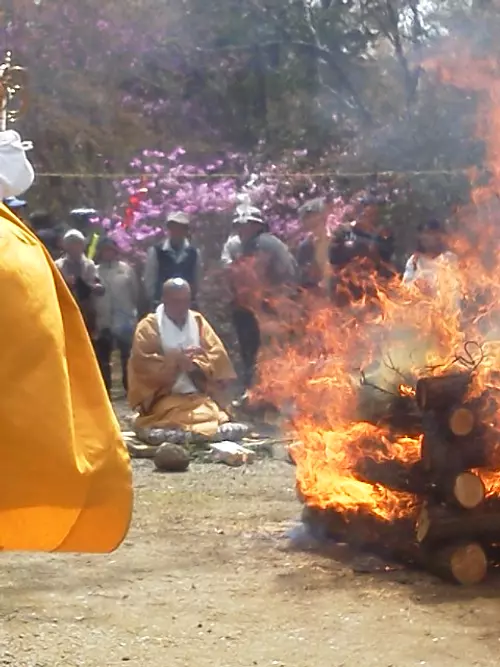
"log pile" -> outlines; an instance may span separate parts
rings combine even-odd
[[[314,530],[348,543],[357,548],[368,549],[426,569],[443,578],[462,584],[476,584],[485,579],[491,556],[500,542],[500,497],[488,497],[482,477],[485,470],[498,468],[498,462],[493,462],[497,432],[492,425],[492,416],[497,409],[497,401],[487,391],[478,397],[470,398],[471,372],[463,372],[423,378],[416,383],[415,400],[421,415],[421,460],[411,465],[398,460],[374,460],[368,447],[366,458],[359,461],[355,474],[362,481],[397,491],[402,491],[415,495],[417,509],[411,517],[389,521],[380,519],[371,513],[360,511],[350,513],[305,507],[302,519]]]

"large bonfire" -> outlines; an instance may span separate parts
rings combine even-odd
[[[500,293],[497,218],[500,214],[500,68],[495,61],[477,61],[462,49],[461,55],[426,66],[455,87],[478,91],[480,116],[479,131],[486,144],[489,184],[473,187],[471,205],[458,212],[458,232],[450,239],[458,264],[443,264],[433,291],[402,285],[399,278],[381,281],[361,267],[357,274],[363,281],[363,298],[338,308],[319,300],[306,304],[299,337],[288,336],[284,347],[282,331],[279,354],[272,354],[261,361],[259,394],[288,412],[296,441],[292,454],[297,466],[298,494],[307,506],[323,514],[341,515],[347,524],[355,524],[360,516],[370,519],[383,534],[384,527],[403,522],[420,525],[421,537],[429,529],[429,515],[450,500],[449,484],[442,480],[454,474],[454,505],[462,511],[494,501],[500,496]],[[495,505],[494,531],[488,523],[489,542],[500,542],[500,513]],[[472,476],[479,480],[483,493],[470,483]],[[477,173],[471,169],[471,182],[477,181]],[[441,435],[433,442],[436,425]],[[353,271],[344,280],[352,283]],[[471,580],[482,578],[473,572]]]

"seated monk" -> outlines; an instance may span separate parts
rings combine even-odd
[[[232,364],[222,343],[212,328],[201,314],[190,310],[191,292],[188,282],[179,278],[167,280],[163,287],[162,302],[156,311],[140,322],[136,331],[129,364],[129,387],[128,396],[131,407],[138,411],[136,426],[137,432],[152,429],[177,429],[201,435],[209,439],[215,436],[220,425],[229,421],[228,415],[219,408],[213,397],[218,384],[236,378]]]

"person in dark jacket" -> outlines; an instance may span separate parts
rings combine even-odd
[[[51,215],[47,211],[41,210],[36,210],[29,217],[29,222],[31,227],[39,239],[45,247],[53,259],[56,260],[63,254],[63,245],[62,240],[64,235],[63,226],[57,224]]]
[[[162,297],[162,289],[165,282],[173,278],[182,278],[190,285],[192,296],[192,308],[196,310],[196,300],[198,289],[201,264],[199,251],[192,245],[189,239],[190,225],[189,217],[184,212],[175,212],[168,215],[166,223],[167,229],[167,234],[163,241],[149,249],[144,272],[144,287],[151,311],[160,304]]]
[[[26,215],[27,201],[19,198],[20,197],[11,196],[3,199],[4,205],[8,207],[20,220],[25,221]]]

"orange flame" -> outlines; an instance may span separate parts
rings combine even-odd
[[[358,294],[349,289],[355,279],[352,267],[338,276],[338,283],[349,297],[341,307],[314,295],[303,301],[301,317],[297,317],[297,304],[282,306],[280,322],[290,322],[290,327],[270,330],[259,366],[260,383],[254,394],[274,403],[288,413],[297,443],[293,451],[300,494],[308,505],[345,511],[364,511],[388,521],[412,514],[418,501],[411,493],[393,490],[363,478],[362,465],[367,458],[380,464],[391,460],[410,465],[420,459],[420,435],[397,432],[383,417],[397,409],[397,401],[414,401],[416,380],[423,375],[438,374],[455,367],[476,367],[472,393],[478,394],[500,377],[500,254],[492,235],[500,207],[496,196],[500,191],[500,66],[488,60],[477,62],[462,49],[460,58],[455,56],[449,61],[426,65],[438,70],[444,82],[481,92],[479,129],[486,141],[488,166],[492,176],[490,184],[473,189],[472,205],[459,212],[465,232],[451,240],[458,261],[439,265],[433,285],[404,286],[398,278],[381,281],[374,272],[360,271],[357,280]],[[500,494],[500,474],[493,470],[484,475],[488,494]],[[500,446],[496,441],[492,446],[495,469],[500,467]],[[489,424],[500,432],[500,420],[495,414]],[[477,341],[474,353],[466,342]],[[266,317],[261,318],[262,329],[266,331]],[[471,169],[471,178],[478,176]]]

